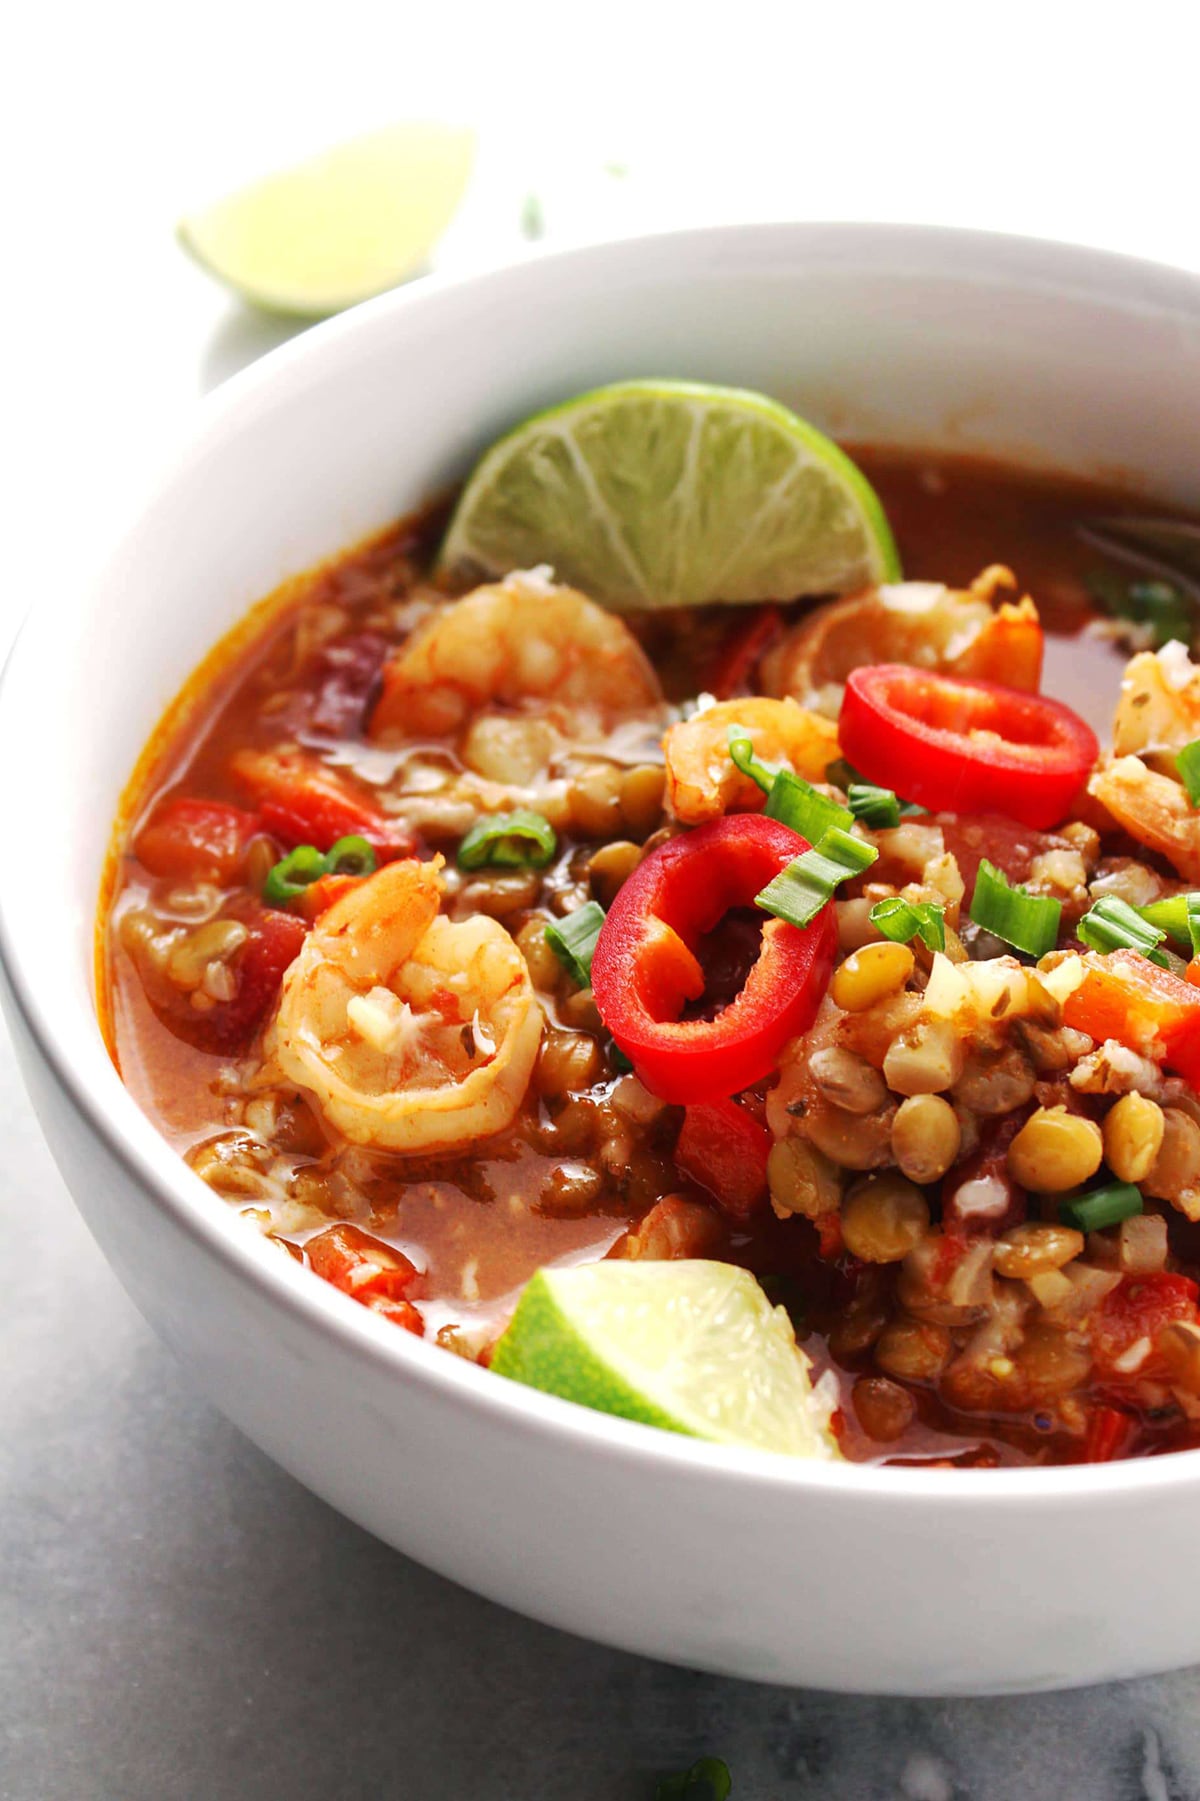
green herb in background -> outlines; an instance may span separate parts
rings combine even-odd
[[[656,1787],[655,1801],[727,1801],[732,1789],[731,1777],[727,1766],[722,1760],[715,1758],[701,1758],[696,1761],[688,1771],[661,1779]]]
[[[1157,650],[1174,638],[1190,645],[1197,622],[1195,609],[1185,592],[1173,583],[1162,579],[1125,580],[1110,572],[1098,571],[1087,578],[1086,585],[1092,596],[1110,616],[1150,628],[1152,646]]]

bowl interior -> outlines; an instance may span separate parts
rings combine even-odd
[[[123,1140],[137,1144],[167,1191],[195,1182],[155,1136],[115,1077],[96,1027],[91,987],[94,906],[115,807],[144,742],[196,663],[262,594],[458,480],[490,439],[531,410],[601,381],[644,374],[750,385],[784,400],[837,435],[982,452],[1123,479],[1166,501],[1200,504],[1194,420],[1200,401],[1200,282],[1170,271],[1055,246],[905,228],[761,227],[630,242],[548,258],[457,285],[425,284],[359,309],[289,345],[206,402],[191,442],[89,594],[45,600],[17,645],[0,698],[0,756],[11,771],[36,755],[37,780],[9,782],[8,843],[39,845],[36,882],[9,861],[0,873],[0,917],[10,972],[41,1035]]]

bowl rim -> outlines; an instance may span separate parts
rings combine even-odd
[[[0,965],[20,1020],[60,1089],[150,1204],[264,1305],[282,1308],[296,1323],[397,1380],[416,1384],[469,1420],[485,1418],[529,1439],[560,1441],[576,1452],[638,1466],[688,1473],[693,1481],[786,1493],[830,1489],[852,1503],[923,1506],[932,1497],[960,1509],[991,1508],[1001,1500],[1032,1510],[1066,1501],[1174,1491],[1200,1483],[1200,1449],[1102,1465],[1019,1466],[985,1470],[795,1460],[769,1452],[713,1444],[607,1415],[518,1384],[386,1323],[266,1244],[219,1201],[143,1114],[108,1057],[91,999],[88,1021],[54,1019],[39,1003],[34,961],[22,947],[5,902],[10,865],[0,868]],[[422,278],[304,330],[200,399],[123,533],[80,590],[81,601],[105,587],[144,524],[200,459],[237,431],[261,396],[284,387],[307,365],[329,377],[346,348],[401,319],[440,306],[445,296],[477,289],[536,288],[574,271],[605,273],[622,265],[705,266],[714,254],[723,260],[784,250],[781,271],[814,252],[871,253],[893,262],[904,251],[921,272],[1048,289],[1131,310],[1176,313],[1200,328],[1200,275],[1123,253],[1032,237],[928,225],[780,222],[667,231],[555,250],[539,248],[498,268]],[[0,674],[0,723],[16,706],[17,674],[49,609],[46,600],[29,608]],[[92,1056],[83,1057],[71,1036],[80,1023],[90,1028]],[[94,895],[84,913],[90,940],[100,895]]]

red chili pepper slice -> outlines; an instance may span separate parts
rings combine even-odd
[[[734,1100],[724,1099],[714,1102],[687,1106],[674,1155],[679,1167],[715,1196],[723,1211],[735,1219],[746,1219],[767,1195],[767,1161],[772,1142],[770,1133]]]
[[[903,665],[888,664],[856,669],[848,678],[838,727],[839,741],[847,759],[870,780],[884,783],[906,798],[932,810],[1002,813],[1034,829],[1047,829],[1063,819],[1099,754],[1098,742],[1090,727],[1063,703],[989,682],[958,679]]]
[[[837,942],[833,908],[827,905],[804,930],[771,918],[763,927],[759,953],[738,995],[713,1018],[680,1018],[687,1002],[700,1000],[706,983],[696,950],[731,908],[750,907],[761,888],[809,846],[785,825],[761,815],[739,814],[715,820],[668,842],[649,855],[621,887],[600,933],[592,963],[593,992],[604,1023],[647,1087],[670,1103],[700,1103],[727,1099],[773,1071],[785,1042],[811,1024],[831,975]]]

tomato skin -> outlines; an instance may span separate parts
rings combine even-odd
[[[723,1211],[735,1219],[746,1219],[765,1200],[767,1189],[767,1161],[772,1142],[770,1133],[731,1098],[687,1107],[675,1151],[677,1166],[715,1196]]]
[[[154,876],[179,880],[207,880],[222,884],[232,883],[237,877],[248,842],[264,828],[258,815],[224,803],[189,797],[177,797],[159,805],[137,835],[134,848],[139,861]]]
[[[948,1238],[969,1238],[981,1235],[995,1236],[1024,1220],[1027,1209],[1027,1193],[1013,1181],[1007,1170],[1007,1150],[1033,1110],[1030,1103],[986,1127],[977,1150],[951,1167],[942,1180],[941,1198],[944,1229]]]
[[[643,860],[619,890],[600,933],[592,963],[593,992],[603,1021],[647,1088],[670,1103],[704,1103],[726,1099],[771,1073],[787,1040],[810,1026],[832,973],[837,944],[834,908],[828,904],[804,930],[772,918],[763,926],[760,951],[739,993],[714,1019],[680,1019],[686,1001],[698,999],[705,983],[694,949],[731,909],[752,906],[757,893],[809,845],[787,827],[760,814],[736,814],[707,823],[665,843]]]
[[[990,682],[954,678],[892,663],[856,669],[848,677],[838,728],[839,741],[848,760],[867,777],[934,811],[998,812],[1034,829],[1048,829],[1064,818],[1099,755],[1098,740],[1086,723],[1062,703]]]
[[[300,753],[241,751],[231,760],[231,772],[257,801],[263,826],[289,848],[308,843],[327,853],[340,837],[358,835],[366,839],[382,862],[408,853],[413,847],[410,835],[367,799],[357,793],[317,760]]]
[[[345,1223],[328,1228],[310,1239],[304,1247],[311,1268],[325,1280],[366,1307],[419,1336],[424,1336],[424,1320],[407,1296],[420,1276],[414,1264],[400,1251],[351,1224]]]
[[[1164,1062],[1200,1091],[1200,995],[1191,981],[1185,981],[1134,952],[1123,950],[1102,954],[1087,952],[1082,959],[1086,972],[1083,981],[1064,1002],[1064,1023],[1101,1041],[1112,1038],[1143,1055]]]
[[[1131,1446],[1137,1422],[1120,1409],[1102,1404],[1090,1414],[1084,1445],[1083,1462],[1094,1463],[1112,1461],[1123,1455]]]
[[[1099,1374],[1113,1380],[1130,1380],[1163,1375],[1167,1371],[1153,1344],[1162,1327],[1174,1321],[1196,1322],[1197,1283],[1184,1276],[1165,1272],[1142,1276],[1127,1276],[1106,1296],[1092,1316],[1090,1331],[1092,1354]],[[1144,1337],[1150,1341],[1151,1350],[1135,1370],[1121,1369],[1120,1360]]]

